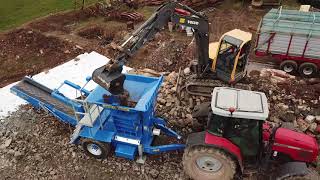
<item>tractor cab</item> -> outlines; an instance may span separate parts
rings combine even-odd
[[[307,176],[309,171],[307,167],[307,164],[316,162],[319,154],[319,147],[316,139],[308,135],[278,126],[272,126],[265,121],[268,117],[269,110],[266,95],[261,92],[250,91],[225,87],[217,87],[213,90],[211,102],[195,107],[198,117],[203,117],[202,114],[209,113],[206,130],[188,135],[186,142],[186,147],[183,158],[184,171],[192,178],[198,180],[205,180],[218,179],[222,180],[235,179],[242,176],[247,168],[254,171],[258,174],[262,174],[272,177],[269,179],[283,179],[289,177],[300,177]],[[271,170],[271,165],[277,165],[276,173]]]
[[[209,57],[213,60],[212,65],[212,71],[216,72],[218,78],[226,82],[235,83],[242,79],[245,75],[246,68],[248,56],[250,51],[252,35],[251,33],[242,31],[238,29],[233,30],[228,32],[224,34],[218,42],[212,43],[209,44]]]
[[[210,113],[207,128],[207,133],[227,139],[240,148],[241,152],[244,157],[255,157],[260,153],[259,148],[261,147],[263,135],[262,128],[264,122],[267,118],[269,113],[267,99],[265,93],[222,87],[214,89],[212,96],[211,107],[213,113]]]

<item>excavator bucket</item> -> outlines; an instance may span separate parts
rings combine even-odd
[[[112,94],[116,95],[120,94],[124,92],[123,85],[123,84],[125,80],[125,75],[121,73],[122,71],[122,67],[113,71],[112,71],[109,69],[108,71],[105,66],[102,66],[94,71],[92,75],[92,78],[94,82],[95,82],[102,87],[106,89]]]

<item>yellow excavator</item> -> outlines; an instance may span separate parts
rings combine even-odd
[[[231,85],[232,86],[243,89],[249,89],[251,88],[247,85],[239,83],[247,74],[247,70],[248,58],[250,51],[251,46],[252,34],[238,29],[235,29],[230,31],[223,34],[218,42],[214,42],[209,44],[209,56],[210,62],[207,64],[210,69],[201,75],[197,71],[195,76],[186,84],[186,89],[189,94],[207,96],[211,96],[211,93],[214,87]]]
[[[211,96],[212,88],[219,86],[225,86],[234,85],[242,88],[238,82],[245,77],[248,58],[252,37],[251,33],[246,32],[236,29],[226,33],[222,36],[219,42],[213,43],[209,43],[209,25],[207,17],[202,13],[197,12],[185,5],[171,1],[163,5],[127,39],[118,48],[121,52],[116,58],[107,64],[99,68],[94,71],[92,77],[95,82],[106,89],[111,93],[116,95],[124,93],[123,84],[125,79],[125,75],[121,73],[123,66],[130,57],[146,43],[153,38],[156,33],[160,31],[170,22],[174,24],[182,25],[193,29],[197,48],[197,61],[193,62],[191,68],[194,75],[190,77],[186,86],[187,92],[194,95]],[[243,89],[248,89],[246,85]]]

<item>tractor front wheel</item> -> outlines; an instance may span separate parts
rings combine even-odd
[[[187,148],[184,153],[183,158],[183,162],[184,170],[188,176],[189,176],[193,179],[198,180],[211,180],[215,179],[222,180],[230,180],[234,178],[236,171],[236,166],[234,161],[228,156],[220,150],[210,147],[193,147],[191,148]]]
[[[82,146],[86,154],[97,159],[105,159],[109,153],[111,148],[109,143],[105,143],[88,139],[84,139],[82,143]]]

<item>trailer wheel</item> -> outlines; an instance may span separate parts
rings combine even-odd
[[[302,63],[304,64],[300,65],[299,70],[299,72],[301,76],[309,78],[309,77],[313,77],[317,74],[318,70],[317,66],[315,64],[311,63]]]
[[[194,147],[190,148],[187,148],[184,153],[183,158],[183,164],[184,170],[188,176],[189,176],[193,179],[198,180],[210,180],[214,179],[225,180],[229,180],[234,178],[236,171],[236,167],[235,163],[231,158],[221,151],[217,149],[210,147]]]
[[[280,69],[286,72],[287,73],[291,74],[296,72],[298,68],[298,64],[294,61],[290,60],[287,60],[283,61],[280,65]]]
[[[96,141],[89,139],[84,139],[82,143],[82,146],[86,154],[97,159],[105,159],[109,153],[111,148],[109,143],[105,143],[97,141]]]

